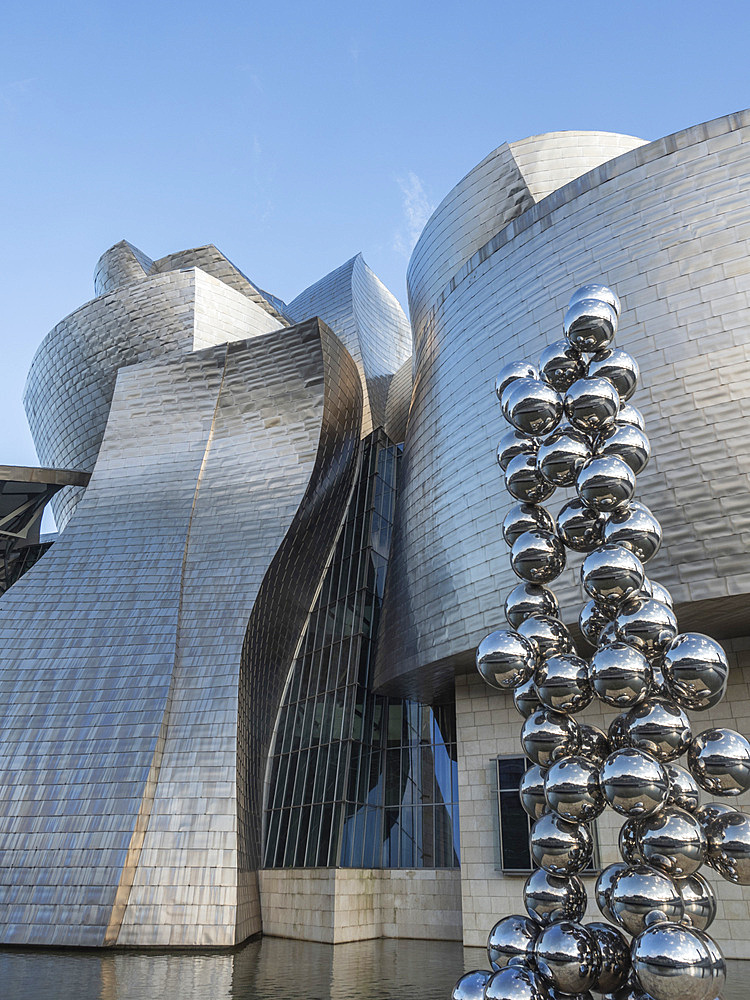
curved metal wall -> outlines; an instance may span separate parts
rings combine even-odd
[[[414,331],[417,348],[416,375],[378,654],[376,681],[387,691],[431,697],[452,683],[454,669],[470,669],[475,646],[485,633],[503,624],[504,595],[516,584],[499,527],[508,505],[493,451],[504,424],[492,389],[496,372],[507,359],[534,357],[561,331],[561,312],[572,290],[590,280],[614,286],[624,303],[618,342],[639,360],[643,379],[633,401],[644,411],[655,457],[639,479],[639,495],[663,522],[665,541],[648,572],[669,587],[681,607],[680,622],[695,627],[710,615],[714,634],[745,634],[750,582],[746,553],[750,539],[750,355],[750,221],[745,180],[750,172],[750,111],[694,127],[626,153],[556,191],[494,234],[431,299]],[[556,587],[570,619],[581,600],[574,557]],[[559,492],[548,505],[555,512],[566,498]]]

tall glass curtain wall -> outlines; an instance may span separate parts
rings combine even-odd
[[[385,578],[401,450],[379,429],[364,441],[362,467],[343,532],[317,602],[312,611],[281,710],[271,763],[265,853],[265,867],[458,867],[458,808],[455,704],[433,707],[372,694],[370,673]]]

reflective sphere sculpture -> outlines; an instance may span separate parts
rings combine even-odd
[[[502,526],[502,531],[504,539],[508,545],[512,546],[519,536],[528,530],[541,530],[551,532],[555,532],[555,523],[553,518],[545,508],[536,504],[521,502],[512,506],[505,516]]]
[[[580,746],[579,726],[571,716],[545,708],[529,716],[524,723],[521,732],[521,742],[525,754],[532,762],[544,767],[562,757],[574,755]]]
[[[559,617],[559,605],[553,592],[545,586],[522,581],[508,595],[505,602],[505,616],[512,628],[516,628],[529,616],[536,613]]]
[[[621,546],[605,544],[588,555],[583,562],[581,569],[581,578],[585,590],[595,601],[614,608],[639,590],[644,578],[643,566],[637,556]]]
[[[621,310],[621,305],[619,297],[611,288],[599,283],[588,283],[575,291],[571,296],[568,303],[568,308],[582,300],[589,299],[603,301],[609,304],[614,310],[619,317]]]
[[[482,1000],[548,1000],[549,995],[540,976],[526,963],[515,963],[495,972],[486,984]]]
[[[643,931],[632,945],[632,965],[639,984],[656,1000],[715,1000],[723,987],[726,975],[725,963],[716,945],[703,931],[673,923],[659,923]]]
[[[530,641],[537,650],[539,659],[543,660],[551,656],[571,653],[576,650],[571,636],[566,626],[557,618],[552,616],[535,614],[529,616],[518,628],[518,632]]]
[[[711,802],[701,806],[697,810],[696,815],[708,837],[709,825],[718,818],[730,814],[735,813],[739,811],[736,807],[727,803],[723,803]]]
[[[588,353],[596,352],[604,349],[610,345],[616,335],[618,324],[618,316],[612,306],[600,299],[577,299],[568,309],[565,315],[563,324],[565,336],[570,343],[579,350]]]
[[[706,825],[710,865],[721,874],[726,880],[739,885],[750,885],[750,816],[737,810],[719,816]]]
[[[627,816],[644,816],[659,810],[665,803],[669,788],[669,780],[663,766],[655,757],[641,750],[626,747],[614,751],[603,764],[600,773],[601,786],[606,799],[615,811]]]
[[[565,545],[572,550],[579,552],[591,552],[601,543],[607,518],[606,514],[588,508],[580,499],[576,498],[567,502],[560,510],[557,521],[557,529],[558,535]]]
[[[691,774],[683,768],[671,763],[665,763],[665,768],[670,782],[670,786],[667,798],[667,805],[674,805],[696,815],[700,806],[700,788]]]
[[[642,414],[638,408],[629,403],[621,404],[617,417],[615,419],[615,423],[619,425],[631,425],[645,431],[645,420]]]
[[[608,924],[599,922],[593,922],[584,926],[593,937],[600,957],[600,970],[595,990],[600,993],[610,993],[617,990],[626,983],[630,969],[630,946],[623,934],[614,927]]]
[[[681,709],[664,700],[650,698],[633,707],[626,716],[625,727],[629,742],[632,746],[645,751],[663,762],[674,760],[686,752],[690,744],[692,736],[689,720]]]
[[[615,880],[620,874],[628,869],[628,865],[623,862],[617,862],[602,870],[597,879],[595,887],[595,896],[598,908],[604,917],[616,924],[617,922],[611,908],[611,891]]]
[[[534,683],[540,701],[549,708],[559,712],[572,713],[584,708],[593,699],[593,691],[589,678],[589,670],[587,660],[572,654],[550,655],[539,662],[534,674]]]
[[[579,993],[595,985],[602,965],[594,937],[581,924],[566,920],[553,923],[543,928],[535,943],[534,950],[534,961],[543,979],[563,993]]]
[[[513,689],[513,699],[515,708],[523,718],[527,718],[533,712],[537,711],[541,708],[541,704],[538,698],[532,677],[528,680]]]
[[[574,428],[590,436],[597,434],[605,428],[612,425],[620,409],[620,400],[617,391],[609,380],[601,378],[590,379],[586,378],[574,382],[567,391],[564,398],[564,413]]]
[[[610,621],[608,609],[590,599],[583,607],[579,615],[579,626],[584,639],[591,645],[596,647],[603,629]]]
[[[627,506],[612,513],[605,526],[603,536],[605,542],[621,545],[633,551],[643,563],[649,561],[659,549],[662,541],[662,532],[660,524],[645,505],[636,501],[631,501]]]
[[[539,360],[539,371],[541,378],[560,393],[564,393],[574,381],[585,377],[587,373],[587,364],[580,351],[573,347],[568,340],[562,339],[552,343],[543,350]]]
[[[602,730],[592,725],[579,723],[579,729],[580,743],[578,755],[596,763],[600,766],[612,751],[608,738]]]
[[[615,622],[609,620],[602,630],[599,637],[599,646],[601,647],[608,646],[619,641],[616,633]]]
[[[538,452],[539,443],[538,439],[523,434],[511,426],[505,431],[497,445],[496,454],[498,464],[505,471],[511,459],[520,454],[527,454],[534,455]]]
[[[612,720],[609,726],[607,736],[614,753],[614,750],[629,747],[628,735],[625,729],[625,723],[626,713],[617,716]]]
[[[522,775],[519,785],[519,796],[523,809],[534,821],[549,810],[544,791],[544,782],[546,770],[537,764],[532,764]]]
[[[531,874],[526,881],[523,893],[525,906],[530,916],[541,926],[561,920],[579,921],[585,912],[587,901],[586,891],[583,883],[576,875],[564,876],[553,875],[541,868]]]
[[[636,476],[640,474],[647,465],[651,455],[651,445],[644,431],[632,425],[626,424],[616,424],[609,428],[605,428],[598,439],[595,451],[597,456],[612,456],[620,458],[628,465]]]
[[[551,496],[556,489],[552,484],[548,483],[537,469],[535,454],[519,454],[510,460],[505,471],[505,487],[512,497],[518,500],[534,504],[540,503]]]
[[[673,878],[684,878],[697,872],[705,860],[707,848],[706,836],[697,817],[675,806],[667,806],[655,815],[639,819],[637,842],[645,863],[662,871]]]
[[[620,604],[615,621],[617,634],[620,639],[638,650],[649,659],[662,655],[677,634],[677,622],[674,613],[670,608],[656,600],[635,594]]]
[[[508,422],[523,434],[540,437],[550,433],[560,420],[563,412],[563,400],[560,394],[548,384],[538,379],[522,378],[513,381],[504,389],[501,400],[503,413]]]
[[[683,901],[684,915],[690,917],[693,925],[704,932],[711,924],[716,916],[717,906],[714,892],[710,885],[702,875],[695,873],[687,877],[676,881],[676,885]]]
[[[564,546],[556,535],[551,532],[535,529],[523,533],[513,543],[510,559],[512,567],[517,576],[530,583],[545,584],[557,578],[565,567],[566,559]]]
[[[539,925],[535,921],[524,915],[512,914],[498,921],[489,932],[487,943],[487,952],[491,967],[495,971],[506,966],[511,958],[518,956],[525,959],[530,957],[533,951],[533,947],[540,931]]]
[[[688,750],[687,764],[691,773],[701,787],[710,793],[723,796],[736,796],[750,789],[750,744],[739,732],[721,728],[712,728],[704,731],[693,739]]]
[[[614,876],[608,900],[616,922],[632,935],[638,935],[646,929],[646,917],[654,910],[661,911],[668,919],[679,920],[683,915],[683,905],[682,898],[673,881],[666,875],[647,865],[637,865],[628,867]]]
[[[632,500],[636,485],[635,475],[625,461],[617,456],[600,456],[592,459],[581,468],[576,481],[576,489],[579,497],[584,504],[596,510],[608,513],[613,511]]]
[[[725,694],[729,673],[729,664],[726,654],[719,644],[706,635],[691,632],[677,635],[667,648],[662,666],[665,681],[671,697],[683,708],[694,711],[703,711],[719,703]]]
[[[593,850],[593,842],[588,828],[583,824],[572,823],[562,819],[554,813],[547,813],[536,820],[531,830],[530,845],[532,858],[538,866],[555,875],[570,875],[582,871],[590,862]]]
[[[649,596],[658,602],[665,605],[674,611],[674,600],[669,590],[662,585],[654,581],[649,581],[650,593],[646,596]]]
[[[642,820],[638,817],[631,817],[625,821],[620,829],[618,836],[618,848],[623,859],[630,866],[644,863],[644,859],[639,847],[638,840],[638,834]]]
[[[579,471],[592,456],[592,447],[589,438],[581,432],[571,427],[563,429],[558,428],[543,440],[537,453],[537,468],[547,481],[556,486],[570,486],[575,484]]]
[[[596,696],[605,703],[620,709],[629,708],[644,700],[647,696],[651,677],[651,668],[646,658],[636,649],[620,641],[615,641],[597,650],[591,658],[590,667],[590,678]]]
[[[561,759],[550,765],[544,780],[544,793],[548,804],[557,815],[572,822],[589,822],[601,814],[606,804],[599,782],[599,765],[581,756],[573,756]]]
[[[453,989],[451,996],[453,1000],[484,1000],[484,987],[492,975],[492,972],[484,970],[473,970],[460,977]]]
[[[537,662],[537,653],[532,643],[518,633],[510,630],[498,630],[491,633],[480,642],[476,652],[476,664],[478,672],[490,687],[502,690],[513,687],[529,679]]]
[[[503,392],[510,383],[518,379],[529,379],[536,380],[539,376],[537,369],[532,365],[525,361],[515,361],[507,364],[502,368],[495,381],[495,391],[497,398],[501,401]]]
[[[589,363],[588,372],[588,377],[603,377],[609,379],[616,388],[622,402],[629,400],[635,391],[640,375],[640,371],[637,361],[623,349],[615,348],[601,351],[594,354]]]

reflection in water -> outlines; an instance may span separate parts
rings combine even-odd
[[[4,1000],[353,1000],[449,1000],[452,986],[462,971],[486,966],[486,956],[480,948],[464,949],[456,942],[376,940],[332,946],[264,937],[230,952],[219,953],[0,949],[0,994]],[[748,995],[741,985],[749,967],[745,963],[729,962],[728,986],[723,993],[724,1000],[743,1000]]]

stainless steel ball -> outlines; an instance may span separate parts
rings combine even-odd
[[[636,705],[647,697],[651,675],[651,668],[645,656],[636,649],[620,641],[614,641],[595,652],[590,661],[590,674],[592,686],[597,697],[607,704],[620,709],[630,708]]]
[[[600,964],[600,971],[595,988],[598,993],[610,993],[617,990],[627,982],[630,969],[630,945],[622,933],[617,929],[609,924],[600,922],[593,922],[585,925],[587,929],[594,939],[599,954]]]
[[[604,429],[598,438],[595,450],[596,456],[613,456],[618,457],[628,465],[636,476],[640,474],[647,465],[651,455],[651,445],[644,431],[630,424],[615,424],[611,427]]]
[[[607,737],[614,753],[614,750],[626,748],[630,746],[627,732],[625,728],[626,712],[615,717],[609,724]]]
[[[551,532],[555,532],[555,523],[553,518],[544,507],[536,504],[522,502],[513,505],[507,512],[503,521],[502,528],[503,537],[507,544],[512,546],[519,536],[528,530],[541,530]]]
[[[588,353],[596,352],[607,348],[612,342],[616,334],[618,325],[618,317],[613,307],[601,299],[578,299],[566,311],[563,325],[565,336],[570,343],[579,350]]]
[[[564,393],[574,381],[586,376],[587,370],[587,363],[578,349],[572,346],[566,338],[552,343],[543,350],[539,360],[539,371],[541,378],[559,392]]]
[[[723,876],[726,880],[738,885],[750,885],[750,816],[742,812],[727,812],[707,824],[708,855],[711,866]]]
[[[511,426],[504,432],[497,445],[496,454],[497,461],[502,470],[505,471],[511,459],[520,454],[527,454],[534,455],[538,452],[539,439],[523,434]]]
[[[746,738],[736,731],[722,728],[710,728],[694,737],[689,747],[687,761],[689,770],[701,787],[712,794],[724,796],[734,796],[742,794],[750,788],[750,744]]]
[[[645,431],[645,420],[640,410],[629,402],[621,405],[617,416],[614,422],[619,425],[631,425]]]
[[[514,963],[494,973],[486,984],[482,1000],[549,1000],[549,995],[543,980],[527,963]]]
[[[535,921],[524,915],[512,914],[498,921],[490,930],[487,941],[487,952],[491,968],[496,971],[506,966],[511,958],[516,957],[527,959],[532,956],[534,944],[540,932],[539,926]]]
[[[631,501],[635,493],[636,481],[635,475],[624,460],[616,456],[600,456],[592,459],[581,468],[576,481],[576,489],[579,497],[584,504],[600,512],[610,513]]]
[[[557,529],[558,535],[566,546],[574,551],[587,553],[593,551],[602,541],[607,517],[605,513],[588,508],[580,499],[575,498],[565,503],[560,511],[557,520]]]
[[[572,822],[589,822],[602,813],[606,804],[600,785],[598,764],[581,756],[577,755],[559,760],[549,766],[544,781],[544,791],[547,803],[558,816]]]
[[[613,425],[620,409],[620,400],[616,389],[608,379],[600,378],[583,378],[573,383],[566,392],[564,399],[564,413],[574,428],[590,436],[600,433],[605,428]]]
[[[512,568],[518,577],[530,583],[546,584],[557,578],[565,568],[566,560],[565,548],[560,540],[553,532],[536,529],[523,532],[512,545],[510,559]]]
[[[587,660],[573,654],[549,655],[539,662],[534,674],[534,681],[538,696],[543,705],[558,712],[575,713],[588,705],[593,697],[593,691],[589,677],[589,669]]]
[[[532,643],[515,631],[502,629],[491,633],[481,641],[476,651],[476,665],[479,673],[488,685],[500,690],[514,687],[528,680],[536,666],[537,658],[536,650]]]
[[[614,310],[619,317],[621,310],[621,305],[620,300],[616,293],[609,287],[600,283],[587,283],[576,290],[571,296],[568,302],[568,308],[582,300],[589,299],[603,301],[609,304]]]
[[[708,834],[710,824],[715,820],[728,814],[734,813],[739,811],[735,806],[722,802],[711,802],[700,806],[697,810],[696,815],[704,830]]]
[[[615,811],[627,816],[644,816],[661,809],[665,802],[669,788],[669,780],[662,764],[653,756],[639,749],[625,747],[614,751],[603,764],[600,773],[601,786],[606,799]]]
[[[564,877],[551,874],[543,869],[538,869],[531,874],[526,881],[523,892],[525,906],[529,916],[542,926],[562,920],[579,921],[585,913],[587,902],[586,889],[581,879],[574,875]]]
[[[549,810],[544,791],[544,781],[547,769],[541,767],[537,764],[532,764],[523,774],[519,783],[519,796],[523,810],[534,820],[545,814]]]
[[[604,528],[603,537],[605,542],[622,545],[634,552],[643,563],[648,562],[659,550],[662,539],[662,532],[660,524],[645,505],[637,501],[631,501],[627,506],[620,510],[613,511]]]
[[[554,813],[547,813],[536,820],[531,830],[530,845],[532,858],[538,866],[555,875],[571,875],[582,871],[590,862],[593,850],[593,843],[590,831],[584,824],[572,823],[562,819]]]
[[[611,620],[609,609],[591,599],[584,605],[579,615],[579,627],[584,638],[590,645],[596,647],[603,629]]]
[[[507,596],[504,607],[506,618],[511,627],[515,629],[527,618],[535,613],[559,617],[559,604],[553,592],[543,585],[534,584],[525,581],[518,584]]]
[[[626,402],[634,394],[640,375],[640,371],[637,361],[625,351],[619,348],[610,348],[595,353],[589,362],[588,377],[605,377],[613,383],[622,401]]]
[[[700,806],[700,788],[691,774],[683,768],[671,763],[665,763],[665,769],[669,778],[670,786],[667,798],[667,805],[674,805],[696,815]]]
[[[534,378],[521,378],[513,381],[504,389],[501,400],[503,413],[508,422],[523,434],[539,437],[549,434],[559,422],[563,412],[563,400],[561,395],[547,383]]]
[[[516,499],[524,502],[536,504],[542,502],[554,493],[555,487],[546,480],[537,469],[535,454],[519,454],[510,460],[505,471],[505,486],[510,495]]]
[[[544,478],[550,483],[556,486],[571,486],[575,484],[579,471],[592,456],[592,447],[590,439],[583,433],[570,426],[564,429],[558,428],[545,438],[540,445],[537,454],[537,468]]]
[[[615,621],[617,634],[620,639],[638,650],[650,660],[656,657],[660,658],[677,634],[678,626],[674,612],[667,606],[654,599],[634,594],[620,604]]]
[[[703,932],[693,927],[686,927],[676,923],[659,923],[643,931],[633,943],[631,952],[633,969],[640,986],[656,1000],[714,1000],[724,986],[726,975],[725,962],[714,942]]]
[[[647,595],[658,602],[665,605],[674,611],[674,600],[669,590],[665,587],[654,580],[649,581],[650,591]]]
[[[518,628],[518,632],[530,641],[536,647],[540,661],[552,656],[571,653],[575,652],[575,645],[568,629],[559,619],[553,616],[532,614]]]
[[[684,909],[682,898],[672,879],[665,874],[652,867],[645,865],[633,865],[618,873],[613,879],[608,899],[615,921],[630,934],[637,935],[646,929],[646,916],[656,909],[666,915],[667,919],[678,920],[682,918]]]
[[[645,863],[639,846],[638,839],[638,834],[642,820],[638,817],[630,817],[623,824],[620,829],[618,836],[618,848],[625,863],[631,866]]]
[[[599,646],[603,648],[619,641],[616,632],[615,621],[609,621],[602,630],[599,637]]]
[[[527,718],[533,712],[537,711],[542,707],[537,695],[534,685],[533,677],[513,689],[513,699],[515,708],[523,718]]]
[[[618,862],[608,866],[601,871],[597,879],[595,886],[595,896],[598,907],[603,916],[614,923],[618,923],[611,908],[611,892],[615,879],[623,872],[627,870],[629,866],[623,862]]]
[[[562,757],[574,755],[581,746],[578,723],[570,716],[546,708],[532,714],[525,720],[521,732],[521,741],[524,753],[532,762],[545,767]]]
[[[694,873],[688,877],[679,879],[675,883],[682,897],[685,916],[689,916],[693,926],[704,931],[710,926],[716,916],[717,906],[715,895],[710,883],[700,874]]]
[[[577,755],[596,763],[600,766],[613,750],[605,733],[597,727],[589,724],[579,722],[580,745]]]
[[[631,709],[626,715],[625,728],[630,745],[647,752],[662,762],[673,761],[687,751],[691,743],[692,734],[688,718],[679,707],[661,699],[649,698]]]
[[[492,975],[492,971],[480,970],[473,970],[460,977],[453,989],[451,996],[453,1000],[484,1000],[484,990],[485,986]]]
[[[707,848],[706,836],[697,818],[692,814],[675,806],[667,806],[658,813],[639,820],[637,839],[639,849],[646,864],[658,869],[673,878],[684,878],[697,872],[705,860]]]
[[[600,973],[601,961],[595,939],[589,931],[579,923],[566,920],[553,923],[542,929],[534,945],[534,962],[544,980],[557,989],[568,994],[577,994],[594,986]]]
[[[727,657],[721,646],[711,638],[700,633],[689,632],[677,635],[666,650],[662,667],[666,684],[672,698],[683,708],[694,711],[703,711],[718,704],[725,695],[729,673],[729,665]]]
[[[581,578],[583,586],[590,597],[605,606],[616,607],[640,589],[644,576],[643,566],[637,556],[629,550],[617,545],[604,544],[586,556],[581,567]]]
[[[526,361],[514,361],[508,363],[502,368],[495,381],[495,392],[498,400],[502,400],[502,395],[504,391],[510,383],[518,379],[538,379],[539,374],[536,368]]]

